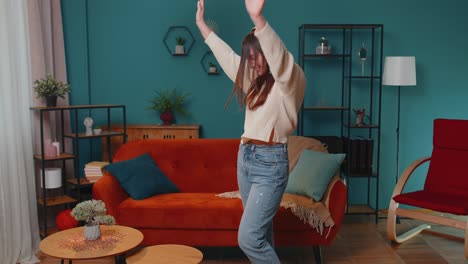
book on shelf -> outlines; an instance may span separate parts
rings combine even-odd
[[[102,173],[103,169],[100,168],[92,169],[85,168],[84,171],[85,173],[94,174],[98,174]]]
[[[84,171],[86,179],[90,182],[93,183],[100,179],[103,175],[103,167],[110,163],[109,162],[101,161],[93,161],[86,164],[85,165]]]
[[[372,138],[369,138],[357,136],[353,136],[349,138],[349,139],[345,137],[343,142],[344,144],[344,152],[348,154],[349,150],[349,155],[348,159],[350,163],[350,170],[351,174],[372,174],[373,170],[374,142]]]
[[[97,181],[102,177],[100,176],[86,176],[86,178],[89,182],[93,183]]]
[[[109,162],[103,161],[94,161],[90,162],[86,164],[85,165],[85,169],[87,168],[91,169],[92,168],[97,168],[101,169],[105,166],[109,164]]]

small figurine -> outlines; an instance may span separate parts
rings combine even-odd
[[[364,76],[364,68],[365,62],[367,59],[367,51],[365,47],[364,43],[362,43],[362,47],[361,47],[359,52],[358,53],[358,57],[359,55],[362,71],[362,76]]]
[[[359,109],[353,108],[354,113],[356,114],[356,118],[355,125],[359,126],[363,126],[366,125],[364,121],[365,112],[366,108],[365,107],[361,109]]]
[[[83,124],[85,125],[86,129],[86,136],[90,136],[93,135],[92,126],[93,128],[93,119],[90,117],[86,117],[84,120]]]
[[[322,36],[319,41],[319,45],[316,48],[316,54],[325,55],[331,54],[331,47],[328,42],[328,40],[327,38]]]

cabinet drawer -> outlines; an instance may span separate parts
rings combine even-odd
[[[197,138],[199,137],[198,133],[198,129],[170,129],[165,128],[161,129],[143,129],[142,132],[143,139],[188,139]]]
[[[144,139],[194,139],[199,138],[199,125],[168,125],[170,126],[162,125],[127,125],[127,141],[130,141]],[[123,143],[121,138],[110,138],[111,151],[112,158]],[[103,138],[102,143],[102,156],[104,161],[109,161],[108,152],[107,139]],[[110,130],[117,131],[123,131],[122,126],[112,126]],[[103,126],[103,130],[106,130],[107,128]]]

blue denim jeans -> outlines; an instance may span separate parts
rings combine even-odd
[[[289,165],[287,148],[287,144],[282,144],[270,146],[265,145],[256,145],[247,143],[240,145],[238,154],[237,169],[238,183],[244,209],[238,233],[238,240],[239,246],[252,263],[266,264],[273,263],[280,263],[279,259],[273,247],[273,219],[278,209],[287,184],[289,171]]]

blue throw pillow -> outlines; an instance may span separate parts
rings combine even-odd
[[[110,172],[118,181],[126,192],[134,199],[139,200],[159,194],[179,192],[178,188],[169,180],[159,168],[149,154],[144,154],[133,159],[109,164],[103,168]]]
[[[339,169],[341,164],[345,158],[345,154],[332,154],[304,149],[296,165],[290,174],[287,186],[285,192],[294,194],[307,196],[312,198],[316,201],[320,201],[327,190],[329,182]]]

